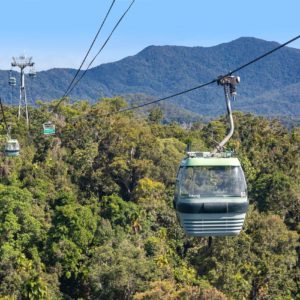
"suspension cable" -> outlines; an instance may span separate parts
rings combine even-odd
[[[134,4],[135,0],[132,0],[131,4],[129,6],[120,18],[112,30],[108,37],[102,45],[100,49],[89,64],[87,68],[86,69],[77,80],[69,90],[60,100],[55,106],[53,111],[56,111],[58,107],[73,90],[77,85],[83,78],[86,74],[89,69],[98,56],[102,51],[105,47],[115,31],[121,22],[128,12],[132,6]]]
[[[0,102],[1,110],[3,118],[3,121],[5,125],[7,131],[8,131],[8,127],[9,129],[6,119],[4,109],[1,97],[0,98]]]
[[[114,112],[115,113],[119,113],[123,112],[140,108],[153,104],[170,99],[186,93],[188,93],[195,90],[200,89],[204,87],[212,84],[217,82],[220,79],[218,78],[219,79],[214,79],[210,81],[192,88],[177,93],[149,102],[134,106],[127,108]]]
[[[286,42],[265,53],[249,62],[237,68],[225,75],[225,76],[232,75],[232,74],[241,70],[258,61],[275,52],[289,44],[295,41],[300,38],[300,35],[297,36]]]
[[[264,58],[279,50],[280,49],[289,44],[300,38],[300,34],[290,40],[261,55],[254,59],[240,66],[224,75],[220,76],[219,77],[207,82],[189,89],[161,98],[156,100],[133,106],[110,113],[104,116],[107,116],[132,110],[133,110],[147,106],[153,104],[164,101],[189,92],[200,89],[207,86],[217,82],[222,79],[235,73]]]
[[[120,18],[116,24],[108,37],[101,47],[100,49],[89,64],[87,68],[80,77],[75,83],[68,93],[68,95],[72,92],[76,85],[80,82],[87,72],[98,56],[102,51],[110,39],[114,32],[117,28],[130,9],[134,3],[136,1],[134,0],[133,0],[129,6]]]
[[[72,85],[82,68],[88,56],[96,41],[107,19],[114,5],[116,0],[113,0],[102,22],[91,44],[81,64],[77,70],[77,71],[62,97],[63,98],[65,98]]]

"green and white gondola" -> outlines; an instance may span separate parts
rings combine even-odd
[[[56,130],[55,129],[55,125],[51,122],[49,121],[43,124],[43,134],[46,135],[55,135]]]
[[[10,157],[14,157],[19,156],[20,152],[20,147],[19,143],[17,139],[8,139],[5,145],[4,152],[6,156]]]
[[[223,236],[238,235],[242,228],[245,218],[248,206],[247,188],[244,174],[238,159],[227,153],[218,153],[217,156],[206,152],[189,152],[187,157],[181,162],[177,177],[175,197],[174,198],[174,204],[178,218],[186,234],[192,236]]]
[[[235,99],[236,93],[236,85],[241,81],[238,76],[229,75],[220,77],[218,84],[223,86],[226,101],[227,111],[230,127],[229,131],[224,138],[212,152],[188,152],[186,157],[181,162],[177,176],[174,200],[174,205],[179,220],[187,235],[194,236],[223,236],[238,235],[243,226],[248,206],[247,188],[244,174],[239,159],[233,156],[231,152],[223,152],[222,150],[233,134],[234,130],[234,122],[232,114],[230,97]]]
[[[12,76],[9,77],[9,82],[8,82],[10,86],[16,86],[16,78]]]

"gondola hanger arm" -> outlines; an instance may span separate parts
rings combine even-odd
[[[236,96],[236,85],[240,83],[240,77],[238,76],[229,75],[227,76],[220,76],[220,78],[217,83],[219,84],[217,85],[222,85],[224,89],[225,100],[226,100],[227,113],[229,120],[230,125],[230,129],[228,133],[212,152],[212,155],[214,155],[222,150],[227,142],[229,141],[232,136],[234,132],[234,122],[232,114],[231,103],[231,98],[234,100]]]

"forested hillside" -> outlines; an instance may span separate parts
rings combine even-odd
[[[186,129],[175,123],[161,125],[162,112],[156,108],[152,109],[147,117],[130,112],[107,115],[127,105],[122,98],[107,98],[92,105],[85,101],[61,105],[57,114],[49,114],[48,104],[39,103],[39,107],[30,108],[30,128],[28,132],[24,122],[16,120],[17,108],[5,106],[6,118],[12,126],[12,137],[19,140],[22,154],[14,159],[0,155],[0,299],[133,299],[137,300],[156,299],[300,299],[299,286],[300,180],[300,126],[289,131],[277,121],[238,112],[234,114],[236,130],[228,146],[235,151],[242,163],[247,179],[250,205],[243,231],[236,237],[214,238],[210,249],[206,238],[190,238],[185,236],[177,221],[172,204],[176,171],[179,163],[184,154],[187,143],[192,142],[193,150],[209,150],[225,135],[227,124],[226,119],[222,117],[205,124],[200,122],[194,123],[191,129]],[[50,118],[57,126],[57,134],[51,137],[42,135],[42,124]],[[1,145],[5,144],[6,130],[1,122]]]
[[[100,98],[140,94],[156,98],[179,92],[193,87],[218,77],[246,63],[278,46],[278,43],[254,38],[244,37],[236,40],[210,47],[156,46],[150,46],[134,55],[115,62],[103,64],[90,69],[70,95],[73,100],[86,99],[93,102]],[[299,116],[300,106],[299,98],[300,94],[300,49],[285,47],[283,49],[241,71],[237,75],[241,76],[242,84],[239,88],[240,97],[235,105],[239,110],[267,116]],[[35,79],[26,78],[29,103],[34,104],[35,99],[47,100],[62,97],[77,70],[73,69],[65,69],[55,68],[50,70],[38,72]],[[195,91],[166,102],[166,105],[172,104],[197,114],[215,117],[223,113],[224,108],[219,105],[220,99],[224,99],[222,92],[211,86],[204,89]],[[12,99],[15,104],[19,102],[19,92],[17,87],[12,89],[8,84],[9,71],[0,71],[1,96],[9,103]],[[13,76],[19,77],[18,73],[12,72]]]

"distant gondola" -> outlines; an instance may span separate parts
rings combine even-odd
[[[11,139],[9,138],[6,142],[4,151],[6,156],[13,157],[19,156],[20,152],[20,147],[19,143],[17,139]]]
[[[37,74],[35,69],[33,68],[31,68],[29,72],[29,76],[32,78],[35,78]]]
[[[43,134],[46,135],[54,135],[56,133],[55,126],[51,121],[49,121],[43,124]]]
[[[8,82],[10,86],[15,86],[16,84],[16,78],[12,76],[9,77],[9,82]]]

